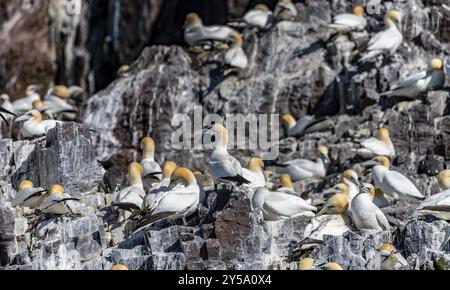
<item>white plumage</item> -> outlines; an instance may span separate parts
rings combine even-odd
[[[384,231],[389,231],[390,227],[389,223],[386,217],[382,211],[373,203],[370,196],[371,192],[375,190],[373,186],[369,184],[364,184],[362,189],[360,193],[354,198],[351,205],[352,215],[352,219],[354,224],[357,229],[364,229]]]

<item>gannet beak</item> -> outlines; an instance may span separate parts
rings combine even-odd
[[[379,164],[378,161],[374,160],[368,160],[370,161],[365,161],[367,162],[362,163],[362,166],[367,167],[374,166]]]
[[[323,192],[324,195],[329,194],[336,193],[340,192],[339,189],[333,188],[331,188]]]
[[[33,117],[27,114],[26,114],[24,115],[23,115],[15,119],[16,122],[24,122],[29,120]]]
[[[360,189],[361,185],[358,179],[357,179],[353,177],[351,179]]]

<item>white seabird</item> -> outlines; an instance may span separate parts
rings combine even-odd
[[[372,160],[366,162],[362,165],[368,166],[375,165],[372,172],[371,176],[374,181],[374,185],[379,188],[384,192],[396,200],[402,199],[405,200],[415,200],[424,199],[424,197],[413,183],[406,177],[400,173],[396,171],[390,170],[390,161],[387,157],[383,156],[379,156]]]
[[[362,148],[356,151],[356,153],[366,159],[373,158],[377,156],[381,156],[394,157],[395,155],[395,149],[390,137],[390,133],[388,128],[381,128],[378,132],[377,138],[371,137],[361,142]]]
[[[345,33],[353,31],[361,31],[365,29],[367,25],[367,21],[364,16],[364,7],[359,5],[354,7],[352,14],[346,13],[339,14],[333,17],[333,21],[328,27],[337,31],[338,32]]]
[[[56,114],[65,113],[76,113],[76,108],[67,102],[64,98],[68,98],[70,96],[69,89],[64,86],[58,86],[48,90],[47,94],[44,97],[43,105],[42,110],[46,112],[52,119]]]
[[[162,174],[162,178],[161,182],[152,187],[146,196],[144,204],[144,210],[150,210],[153,206],[156,200],[161,198],[164,193],[171,190],[169,187],[171,181],[171,177],[173,173],[177,167],[176,163],[170,161],[166,161],[163,165]]]
[[[307,131],[310,128],[316,124],[322,122],[323,120],[324,119],[313,117],[315,116],[305,116],[299,120],[298,121],[290,114],[284,114],[281,118],[281,123],[286,125],[288,129],[288,136],[296,137],[304,135]]]
[[[42,116],[40,112],[36,110],[32,110],[19,117],[14,121],[19,122],[23,122],[20,130],[21,134],[24,138],[32,138],[45,136],[51,129],[55,128],[58,123],[62,123],[60,121],[52,120],[42,120]]]
[[[251,158],[248,165],[248,169],[246,168],[242,168],[243,176],[246,179],[250,182],[247,186],[253,188],[262,187],[266,186],[266,180],[263,172],[264,164],[263,160],[262,159],[257,157],[252,157],[254,158]]]
[[[288,161],[281,165],[282,167],[281,172],[291,175],[292,180],[297,181],[315,177],[325,177],[327,173],[327,169],[330,162],[328,155],[328,151],[327,147],[323,146],[319,146],[316,150],[316,154],[317,158],[315,162],[310,160],[302,159],[296,159]]]
[[[234,157],[229,154],[227,149],[228,141],[228,131],[223,125],[219,124],[215,124],[210,128],[203,130],[204,133],[211,131],[214,133],[215,140],[214,141],[214,148],[211,155],[210,160],[208,164],[208,170],[211,176],[216,187],[222,181],[230,181],[235,182],[239,185],[245,184],[249,184],[251,182],[243,177],[242,167],[239,161]]]
[[[444,66],[442,60],[435,58],[430,61],[428,69],[414,74],[401,81],[393,88],[390,91],[380,94],[380,96],[398,96],[402,97],[415,98],[422,93],[429,91],[441,89],[445,83],[445,79]]]
[[[189,13],[186,17],[184,28],[184,38],[186,42],[189,46],[194,46],[208,44],[212,42],[219,42],[228,43],[232,36],[232,34],[236,32],[235,30],[227,26],[219,25],[208,26],[204,26],[201,17],[196,13]]]
[[[140,162],[144,169],[142,177],[143,177],[144,185],[145,188],[151,188],[152,185],[161,179],[162,175],[161,174],[161,168],[159,164],[155,160],[155,155],[156,145],[154,140],[149,137],[144,137],[141,142],[140,145],[143,155],[141,162]]]
[[[250,10],[243,16],[243,20],[246,24],[262,29],[268,29],[272,25],[274,16],[273,15],[272,11],[264,4],[257,4],[254,8]]]
[[[128,178],[129,186],[117,192],[116,195],[115,202],[111,205],[119,208],[120,216],[125,220],[136,214],[140,213],[143,207],[143,203],[146,196],[144,189],[142,180],[142,176],[144,169],[142,165],[136,162],[134,162],[129,165],[128,170]]]
[[[440,219],[446,220],[450,220],[450,170],[444,170],[439,174],[438,179],[440,186],[443,191],[439,193],[432,195],[422,202],[416,209],[422,214],[429,214],[435,216]]]
[[[64,215],[72,212],[72,211],[68,203],[70,201],[77,201],[80,199],[73,198],[65,192],[64,187],[58,184],[53,184],[50,188],[48,192],[49,196],[43,200],[41,207],[43,212],[47,214],[58,215]]]
[[[26,207],[32,209],[39,208],[42,204],[43,201],[46,197],[48,191],[42,188],[34,188],[33,183],[28,180],[23,180],[19,185],[18,191],[12,203],[13,208],[17,206]]]
[[[362,186],[361,191],[353,200],[351,204],[352,220],[355,226],[358,230],[365,229],[371,230],[388,231],[390,230],[390,226],[388,221],[386,217],[382,211],[372,202],[372,197],[375,193],[375,189],[372,184],[364,183]]]
[[[370,40],[365,54],[361,57],[360,62],[372,59],[381,54],[386,53],[394,54],[403,41],[403,37],[401,29],[401,15],[398,11],[394,10],[389,10],[384,17],[384,21],[387,28],[384,30],[374,35]]]
[[[3,95],[0,95],[0,118],[1,118],[9,125],[8,119],[13,118],[11,117],[16,117],[18,116],[14,113],[14,109],[10,101],[9,100],[9,96],[5,94],[1,94]],[[2,113],[4,113],[11,116],[9,116],[5,117]]]
[[[33,109],[32,104],[35,100],[40,100],[41,98],[38,92],[40,88],[40,86],[36,85],[31,85],[27,87],[27,88],[25,97],[20,99],[13,102],[12,105],[14,109],[13,112],[19,115],[29,111]]]
[[[231,41],[230,48],[226,50],[223,56],[223,62],[224,64],[233,68],[243,69],[247,68],[248,64],[248,60],[247,56],[242,48],[243,42],[242,35],[238,32],[234,32],[231,36]]]
[[[275,16],[278,20],[283,21],[291,21],[295,19],[295,18],[298,14],[298,12],[295,6],[292,1],[293,0],[279,0],[275,8],[274,13]]]
[[[275,221],[300,216],[304,216],[313,217],[317,208],[309,204],[299,196],[278,191],[273,192],[266,188],[258,188],[255,193],[252,199],[252,205],[253,209],[261,209],[265,220],[268,221]]]
[[[330,198],[327,201],[321,210],[317,214],[316,216],[326,215],[346,215],[349,208],[349,187],[346,183],[341,183],[336,185],[332,188],[324,192],[324,195],[334,193],[334,195]]]

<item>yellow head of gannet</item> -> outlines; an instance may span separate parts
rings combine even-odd
[[[386,25],[388,26],[395,25],[399,25],[401,22],[401,15],[399,11],[395,10],[389,10],[385,15],[384,20]]]
[[[53,196],[58,196],[63,197],[65,192],[65,190],[63,186],[59,184],[52,184],[54,185],[50,186],[48,193]]]
[[[286,124],[290,130],[292,128],[296,125],[296,121],[294,117],[290,114],[284,114],[281,118],[281,120],[282,124]]]
[[[258,157],[255,157],[251,158],[248,164],[248,169],[253,172],[259,173],[264,167],[264,163],[262,159]]]
[[[29,96],[34,94],[38,92],[40,88],[40,86],[38,85],[29,85],[28,87],[27,85],[26,91],[26,95]]]
[[[163,163],[162,170],[163,178],[171,178],[171,177],[173,173],[177,167],[176,163],[175,163],[171,161],[167,161]]]
[[[292,0],[279,0],[278,3],[279,4],[286,5],[293,4]]]
[[[351,182],[359,186],[360,185],[358,177],[358,174],[353,170],[350,169],[343,172],[341,177],[342,181],[346,183]]]
[[[269,12],[270,10],[267,5],[263,4],[258,4],[253,8],[256,10],[264,12]]]
[[[231,43],[232,41],[231,47],[240,48],[243,46],[243,39],[242,35],[238,32],[234,31],[231,35]]]
[[[301,270],[310,270],[314,268],[314,260],[311,258],[305,258],[299,261],[299,265],[298,269]]]
[[[228,143],[228,130],[221,124],[220,124],[217,123],[212,126],[212,131],[214,132],[215,140],[215,145],[219,147],[227,147]]]
[[[354,7],[353,10],[353,14],[359,16],[363,16],[364,14],[364,7],[360,5],[358,5]]]
[[[435,58],[431,60],[429,65],[432,70],[442,70],[444,66],[442,60],[437,58]]]
[[[316,152],[316,156],[321,157],[329,158],[328,157],[328,155],[329,151],[327,147],[322,145],[321,145],[317,147]]]
[[[445,190],[450,189],[450,170],[444,170],[439,174],[438,179],[439,183],[442,189]]]
[[[395,246],[389,243],[383,243],[378,249],[379,252],[383,253],[387,253],[389,254],[393,252],[394,252],[395,254],[396,250]]]
[[[32,102],[32,105],[34,109],[40,109],[44,107],[45,105],[45,103],[41,100],[36,100]]]
[[[151,137],[146,137],[144,138],[143,138],[140,144],[140,147],[143,152],[143,159],[153,159],[154,157],[156,147],[155,142]]]
[[[202,20],[198,14],[194,12],[190,13],[186,16],[186,18],[184,28],[194,27],[198,26],[202,26]]]
[[[8,94],[0,94],[0,99],[4,101],[10,101],[10,98]]]
[[[40,112],[36,110],[31,110],[30,113],[31,111],[31,115],[35,122],[39,123],[42,122],[42,116]]]
[[[380,164],[387,169],[389,169],[391,164],[389,158],[385,156],[377,156],[375,160]]]
[[[130,71],[131,67],[128,65],[121,65],[117,71],[116,74],[116,76],[120,77],[124,75]]]
[[[69,98],[70,96],[70,91],[68,87],[64,85],[58,85],[54,87],[53,86],[52,94],[58,97],[63,98]]]
[[[333,263],[329,263],[325,264],[324,268],[327,270],[343,270],[343,269],[339,264],[332,262]]]
[[[293,184],[292,179],[289,174],[282,174],[280,177],[280,183],[283,188],[293,189],[294,188]]]
[[[134,162],[133,162],[129,165],[128,170],[128,174],[129,182],[131,185],[138,184],[142,183],[142,176],[144,172],[144,168],[143,167],[140,163]]]
[[[33,187],[33,183],[31,181],[27,180],[24,180],[20,182],[19,187],[19,191],[21,191],[25,189],[32,189]]]
[[[378,131],[378,135],[377,138],[382,141],[386,143],[391,143],[390,132],[388,128],[382,128]]]
[[[329,203],[330,205],[327,211],[328,214],[345,214],[347,211],[349,207],[348,190],[348,188],[345,184],[347,193],[339,194],[337,194],[333,196],[329,199]]]
[[[117,265],[112,266],[111,270],[129,270],[128,267],[124,266],[126,265],[119,264],[115,264]]]
[[[197,183],[195,176],[192,171],[184,167],[178,167],[172,174],[171,179],[171,183],[174,184],[177,182],[181,182],[186,186],[192,185]]]

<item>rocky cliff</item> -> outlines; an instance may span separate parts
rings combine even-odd
[[[346,269],[380,269],[380,263],[376,258],[376,249],[382,242],[393,242],[401,254],[404,269],[448,269],[450,265],[449,223],[431,218],[419,219],[414,213],[416,203],[400,202],[383,209],[393,227],[392,232],[359,231],[343,228],[342,235],[320,235],[310,219],[301,218],[265,223],[260,212],[253,212],[242,188],[225,197],[212,192],[205,203],[185,226],[179,222],[159,223],[144,232],[127,238],[115,211],[110,208],[112,196],[103,192],[99,187],[104,171],[96,160],[104,164],[123,165],[140,158],[139,140],[148,134],[158,141],[156,157],[159,162],[169,159],[193,168],[204,169],[209,152],[193,150],[174,150],[170,142],[173,129],[170,124],[173,115],[179,113],[191,114],[195,105],[202,106],[205,113],[260,113],[279,114],[289,112],[298,117],[308,114],[327,116],[333,125],[323,132],[309,134],[298,139],[283,139],[281,161],[303,155],[308,158],[317,144],[327,144],[331,151],[332,169],[327,179],[302,181],[294,185],[307,197],[320,200],[318,192],[334,183],[338,174],[349,167],[363,173],[353,149],[358,148],[357,142],[373,135],[381,125],[389,126],[397,155],[393,162],[394,168],[410,177],[425,196],[440,192],[435,175],[450,164],[450,119],[448,115],[449,88],[430,92],[411,102],[381,98],[379,94],[393,85],[401,78],[425,66],[432,57],[446,58],[450,53],[450,11],[444,7],[445,1],[418,0],[399,2],[384,2],[384,8],[396,7],[405,16],[401,26],[406,39],[395,55],[377,60],[373,65],[360,65],[353,61],[354,52],[363,48],[368,38],[368,33],[357,33],[328,40],[330,32],[324,27],[336,13],[350,10],[351,2],[338,0],[298,2],[299,17],[293,23],[281,23],[268,32],[244,31],[245,49],[250,61],[249,67],[238,75],[222,80],[212,67],[199,67],[204,57],[198,56],[179,46],[148,46],[132,64],[130,73],[114,81],[86,101],[81,124],[70,123],[56,128],[42,142],[16,141],[6,139],[0,140],[0,266],[9,269],[107,269],[118,262],[136,269],[296,269],[298,259],[309,255],[317,260],[338,262]],[[11,208],[10,202],[17,190],[18,182],[26,177],[42,187],[59,181],[69,193],[81,199],[74,216],[49,219],[40,214]],[[61,80],[77,83],[96,70],[89,57],[100,63],[105,55],[90,55],[89,46],[83,38],[70,36],[74,30],[69,28],[64,36],[66,48],[52,55],[53,50],[40,46],[44,56],[39,58],[49,75],[54,73],[53,58],[65,64],[57,66]],[[133,59],[139,49],[134,50],[118,49],[125,56],[110,58],[112,66]],[[381,25],[382,15],[369,15],[369,32],[377,31]],[[244,165],[253,152],[236,150],[232,152]],[[147,26],[136,20],[139,27],[139,39],[148,38]],[[71,18],[69,22],[83,32],[83,19],[78,22]],[[87,65],[80,69],[70,65],[71,61]],[[0,40],[14,33],[3,30]],[[135,41],[117,40],[121,45]],[[86,8],[88,13],[95,13],[96,9]],[[14,84],[12,78],[1,82]],[[0,15],[0,20],[13,18]],[[37,35],[51,34],[45,30]],[[142,13],[150,12],[140,6]],[[211,210],[219,202],[222,206]],[[335,220],[338,228],[343,224]]]

